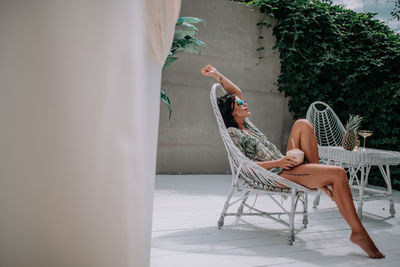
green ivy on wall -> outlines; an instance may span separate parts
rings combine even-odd
[[[290,98],[289,103],[289,110],[293,113],[295,118],[305,117],[309,105],[314,101],[319,100],[327,103],[335,110],[342,122],[346,121],[350,113],[360,115],[364,117],[362,128],[371,130],[375,133],[368,140],[368,146],[376,148],[400,151],[400,97],[393,97],[400,88],[400,37],[386,25],[374,18],[375,14],[369,13],[358,13],[333,4],[329,1],[295,0],[256,0],[252,1],[236,0],[245,4],[254,9],[259,9],[263,17],[267,15],[277,20],[273,30],[276,41],[274,48],[279,50],[281,67],[281,73],[277,82],[280,91]],[[392,173],[392,181],[395,188],[400,189],[400,167],[394,167]],[[372,174],[369,181],[376,184],[383,184],[383,179],[375,178]],[[258,28],[264,26],[267,24],[258,24]],[[266,22],[264,17],[260,20]]]

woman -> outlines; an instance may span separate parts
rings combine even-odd
[[[335,166],[319,165],[319,159],[316,138],[311,124],[306,120],[297,120],[294,124],[289,139],[293,140],[295,147],[304,152],[305,163],[296,162],[294,157],[285,156],[252,124],[248,118],[251,114],[247,105],[243,100],[243,96],[241,90],[232,82],[217,71],[214,67],[207,65],[200,71],[203,75],[215,78],[226,90],[227,94],[218,99],[218,104],[226,126],[233,141],[245,155],[264,168],[274,172],[285,178],[311,189],[320,189],[326,193],[331,199],[335,201],[340,212],[351,228],[352,232],[350,236],[350,240],[361,247],[371,258],[381,258],[385,257],[377,248],[365,229],[356,213],[345,170],[340,167]],[[288,142],[288,150],[293,149],[292,141]],[[331,191],[328,186],[332,187]]]

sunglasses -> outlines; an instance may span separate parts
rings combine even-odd
[[[236,102],[239,104],[237,105],[243,106],[246,102],[240,99],[236,99],[238,100]]]

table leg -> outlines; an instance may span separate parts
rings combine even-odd
[[[350,186],[353,185],[354,178],[356,174],[355,170],[354,169],[354,165],[350,165],[348,169],[349,177],[349,184]]]
[[[350,186],[355,185],[359,186],[360,182],[360,181],[357,175],[358,171],[362,168],[362,165],[360,164],[357,165],[353,164],[354,165],[350,165],[349,170],[349,184]]]
[[[364,192],[364,184],[367,166],[360,166],[360,169],[361,173],[359,179],[360,180],[357,180],[359,192],[358,201],[358,207],[357,212],[360,219],[362,219],[363,198]]]
[[[394,205],[392,195],[392,190],[390,172],[390,166],[388,165],[386,165],[386,173],[384,167],[381,165],[378,166],[383,177],[387,186],[388,196],[389,204],[390,206],[389,211],[392,217],[394,217],[395,213]]]
[[[365,177],[364,186],[367,186],[368,184],[368,180],[369,174],[371,167],[371,165],[366,166],[366,169],[364,177]]]

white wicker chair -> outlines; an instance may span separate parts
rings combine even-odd
[[[315,134],[317,139],[318,145],[323,146],[342,146],[342,139],[345,132],[345,128],[336,114],[325,102],[317,101],[312,103],[309,107],[306,115],[306,119],[310,121],[314,127]],[[317,108],[320,106],[320,109]]]
[[[221,136],[227,152],[232,174],[232,184],[218,223],[219,228],[223,227],[224,223],[224,217],[229,216],[253,216],[257,215],[274,220],[284,225],[289,227],[289,236],[288,241],[291,246],[294,243],[296,234],[307,226],[308,223],[307,194],[313,191],[265,169],[259,166],[254,162],[246,157],[232,141],[226,128],[217,103],[216,90],[218,86],[226,94],[225,90],[217,83],[212,86],[210,97],[213,109]],[[282,212],[265,212],[248,205],[246,202],[251,192],[266,195],[272,198],[275,203],[282,209]],[[274,197],[281,196],[289,197],[291,201],[291,206],[290,210],[286,210]],[[303,215],[303,228],[295,229],[294,224],[295,214],[299,214]],[[228,208],[240,201],[242,201],[236,213],[227,213]],[[244,191],[243,195],[230,203],[234,193]],[[299,200],[303,203],[303,211],[297,211],[296,207]],[[288,215],[288,220],[281,219],[282,215]],[[243,211],[244,207],[249,208],[248,212]]]
[[[310,121],[313,126],[318,144],[319,150],[321,150],[321,147],[332,146],[341,146],[344,133],[345,133],[345,129],[343,125],[338,117],[331,107],[325,103],[320,101],[316,101],[311,104],[308,109],[306,115],[306,119]],[[321,164],[341,166],[348,170],[349,165],[340,161],[334,161],[326,158],[320,157]],[[316,208],[319,204],[321,192],[320,190],[316,195],[313,202],[313,207]]]

